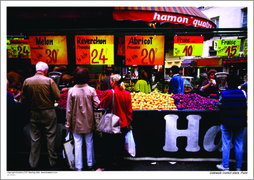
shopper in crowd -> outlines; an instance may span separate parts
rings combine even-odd
[[[198,75],[195,73],[192,75],[193,79],[191,80],[191,84],[195,92],[197,88],[199,83],[200,83],[200,78],[196,76]]]
[[[172,79],[170,80],[168,93],[170,94],[174,93],[172,94],[184,94],[184,82],[183,78],[179,75],[179,67],[177,66],[172,66],[171,68],[173,75]]]
[[[8,110],[12,110],[16,108],[20,105],[21,101],[20,103],[21,98],[19,101],[15,100],[13,94],[11,94],[11,93],[7,91],[7,112]],[[9,86],[9,82],[7,79],[7,89],[8,91]]]
[[[211,94],[216,94],[218,93],[215,77],[215,73],[217,73],[217,71],[213,69],[211,69],[208,73],[208,79],[204,81],[203,81],[202,85],[200,89],[201,92],[203,92],[203,96],[206,97],[207,97]]]
[[[134,91],[137,92],[142,92],[148,94],[151,92],[151,87],[149,81],[146,80],[144,72],[140,74],[139,77],[140,78],[136,83],[134,87]]]
[[[94,120],[93,109],[99,107],[100,101],[96,93],[95,89],[87,84],[90,80],[89,75],[89,70],[86,68],[76,68],[73,74],[75,86],[68,91],[66,110],[66,127],[70,129],[73,133],[74,140],[75,154],[75,168],[79,171],[81,171],[83,167],[83,156],[82,149],[83,139],[85,140],[86,146],[87,162],[87,166],[91,169],[95,163],[95,158],[93,142],[93,130],[95,129]]]
[[[244,83],[240,85],[240,89],[247,91],[245,92],[247,93],[248,88],[247,87],[247,83],[248,85],[247,80],[247,75],[245,75],[244,78]]]
[[[101,90],[105,90],[112,89],[110,81],[110,76],[114,73],[110,70],[107,70],[106,73],[106,77],[102,79],[101,84]]]
[[[24,79],[21,75],[14,71],[9,71],[11,72],[7,73],[7,79],[9,82],[9,87],[12,88],[19,90],[23,89],[22,88],[22,86]]]
[[[216,166],[219,169],[225,171],[229,171],[229,165],[230,151],[231,137],[233,141],[235,151],[236,163],[236,170],[241,171],[242,164],[243,150],[243,137],[244,129],[247,125],[247,104],[246,93],[242,90],[238,89],[239,81],[238,76],[234,75],[229,75],[227,78],[228,85],[228,89],[222,92],[220,96],[218,101],[217,106],[220,111],[221,130],[222,134],[222,163]]]
[[[29,162],[32,168],[36,168],[39,160],[40,154],[42,134],[42,128],[45,128],[46,137],[47,141],[47,145],[49,156],[49,160],[50,166],[55,166],[57,162],[57,154],[55,150],[55,143],[57,124],[57,118],[54,106],[54,101],[60,98],[60,92],[56,84],[52,78],[46,77],[48,70],[48,65],[43,62],[38,62],[36,65],[36,73],[33,77],[27,78],[24,82],[21,94],[21,100],[22,104],[26,105],[30,110],[30,120],[29,125],[31,140],[31,147],[29,159]]]
[[[102,143],[103,151],[103,161],[101,165],[104,168],[110,168],[111,164],[121,166],[124,157],[125,137],[126,133],[131,129],[132,115],[132,108],[131,97],[130,92],[124,90],[124,83],[119,74],[115,74],[111,76],[110,80],[112,88],[114,91],[114,100],[115,114],[120,117],[121,125],[121,134],[111,134],[103,133],[102,137],[103,139],[103,145]],[[111,90],[107,90],[104,97],[101,102],[101,107],[107,109],[109,108],[109,112],[113,112],[112,107],[112,103],[113,91]],[[114,160],[114,155],[116,158],[116,160]],[[100,170],[104,170],[102,169],[97,169]]]
[[[203,96],[205,96],[203,91],[200,90],[202,86],[203,82],[207,81],[208,76],[207,73],[201,73],[200,76],[200,81],[198,85],[196,87],[195,92],[200,95]]]

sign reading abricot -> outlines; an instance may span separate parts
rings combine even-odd
[[[82,65],[80,64],[102,65],[113,65],[114,63],[114,36],[112,35],[76,35],[75,38],[76,61],[76,64]]]
[[[175,36],[174,39],[174,43],[173,56],[202,56],[203,48],[203,36]]]
[[[164,36],[125,36],[125,57],[126,57],[125,61],[126,65],[163,65],[164,63]]]
[[[31,64],[35,64],[40,61],[42,61],[50,65],[58,65],[62,64],[64,65],[68,64],[67,59],[67,51],[66,40],[66,36],[30,36],[29,39],[30,43],[31,55]]]
[[[241,43],[241,39],[222,39],[218,40],[218,43],[217,56],[239,56],[239,54]]]

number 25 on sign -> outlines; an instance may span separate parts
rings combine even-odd
[[[104,65],[109,64],[107,65],[112,65],[114,64],[113,51],[113,44],[109,44],[107,45],[90,45],[90,64],[97,65]]]

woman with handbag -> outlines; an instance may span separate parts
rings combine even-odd
[[[102,163],[101,165],[105,168],[110,168],[111,165],[115,165],[117,166],[121,165],[124,157],[125,147],[125,136],[130,129],[131,129],[132,115],[132,105],[130,92],[126,91],[124,88],[124,81],[123,83],[121,77],[119,74],[115,74],[110,76],[110,81],[112,88],[112,90],[106,90],[104,98],[101,101],[101,107],[105,109],[109,108],[109,112],[114,112],[114,114],[120,117],[120,124],[121,133],[119,134],[102,133],[103,142]],[[114,96],[114,101],[112,102],[113,94]],[[114,110],[113,108],[112,104],[114,103]],[[98,169],[101,170],[103,169]]]
[[[82,146],[84,137],[86,143],[87,161],[87,165],[90,169],[95,163],[95,158],[93,142],[93,131],[95,128],[94,122],[93,113],[94,108],[98,108],[100,101],[96,93],[95,89],[91,87],[87,84],[89,81],[89,69],[80,67],[76,69],[73,74],[75,86],[69,90],[67,98],[66,111],[66,127],[73,132],[75,151],[75,168],[79,171],[81,171],[83,167]]]

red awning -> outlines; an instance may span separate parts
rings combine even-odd
[[[122,21],[123,20],[139,21],[154,22],[169,23],[178,24],[182,24],[188,26],[198,27],[205,28],[215,28],[216,26],[212,21],[203,14],[200,10],[195,7],[114,7],[115,11],[113,12],[113,16],[114,20]]]
[[[222,59],[220,58],[204,58],[200,59],[195,59],[194,61],[196,62],[196,66],[202,66],[207,67],[212,66],[216,67],[214,66],[221,67],[222,65]]]

